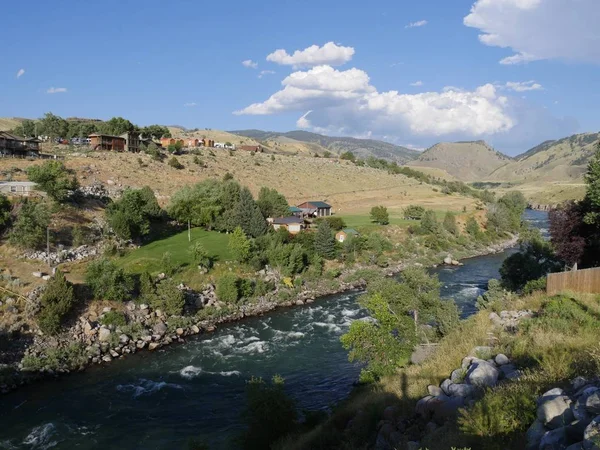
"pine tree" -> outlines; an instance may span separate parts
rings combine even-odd
[[[247,237],[242,228],[239,226],[235,228],[229,240],[229,244],[228,245],[234,259],[239,262],[247,262],[250,256],[251,245],[250,241]]]
[[[587,212],[584,218],[584,223],[591,224],[597,223],[600,216],[600,143],[599,143],[595,152],[589,163],[587,172],[585,176],[585,180],[587,184],[586,199],[591,206],[591,211]]]
[[[251,193],[248,188],[243,188],[240,192],[239,202],[236,206],[235,213],[236,219],[238,224],[246,234],[252,237],[258,237],[264,235],[267,231],[267,224],[258,206],[253,198]]]
[[[452,213],[448,211],[445,216],[443,223],[443,226],[445,230],[451,234],[456,236],[459,234],[459,230],[456,221],[455,217]]]
[[[336,253],[335,243],[335,239],[332,232],[330,225],[327,221],[323,221],[319,223],[314,243],[316,253],[325,258],[330,259],[334,258]]]
[[[49,283],[41,298],[41,308],[37,318],[39,327],[44,333],[51,334],[55,334],[59,332],[65,318],[73,306],[76,302],[73,286],[67,279],[59,269]]]

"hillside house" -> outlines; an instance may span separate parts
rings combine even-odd
[[[282,228],[286,229],[290,234],[297,234],[301,232],[305,228],[305,224],[302,218],[291,216],[293,217],[284,217],[268,219],[274,230],[278,230]]]
[[[200,146],[200,140],[196,138],[189,138],[187,141],[187,147],[190,148],[195,148]]]
[[[306,217],[327,217],[332,215],[331,212],[332,207],[328,204],[322,201],[308,201],[296,206],[302,211],[302,214]]]
[[[40,145],[41,141],[36,138],[24,138],[13,135],[7,132],[0,131],[0,155],[3,156],[30,157],[39,157]]]
[[[215,146],[215,141],[210,139],[203,138],[200,142],[201,144],[201,146],[205,147],[214,148]]]
[[[346,241],[350,236],[355,237],[359,235],[359,234],[355,229],[351,228],[344,228],[336,233],[335,237],[338,242],[342,243]]]
[[[302,210],[299,208],[295,206],[290,206],[289,209],[290,214],[293,216],[297,217],[301,217],[302,215]]]
[[[164,137],[160,139],[161,146],[165,148],[166,148],[170,145],[175,145],[179,143],[182,147],[186,147],[187,142],[183,139],[179,138],[168,138]]]
[[[127,132],[119,136],[125,139],[125,148],[127,151],[136,153],[140,151],[142,142],[142,140],[140,137],[140,133],[134,132]]]
[[[101,134],[92,134],[89,135],[91,146],[94,150],[117,151],[124,151],[126,147],[126,140],[124,137]]]
[[[36,189],[36,183],[28,181],[0,181],[0,193],[7,195],[18,196],[30,196]]]
[[[238,148],[241,150],[248,151],[256,153],[259,152],[263,152],[263,150],[261,146],[259,145],[254,146],[252,145],[242,145]]]

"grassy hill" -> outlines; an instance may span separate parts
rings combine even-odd
[[[0,118],[0,131],[7,131],[12,129],[19,125],[24,119],[20,118]]]
[[[361,139],[346,137],[335,137],[322,135],[305,131],[299,130],[282,133],[257,130],[238,130],[231,133],[251,138],[272,145],[284,146],[293,144],[318,153],[327,151],[339,154],[348,151],[352,152],[356,157],[363,159],[370,157],[380,158],[399,163],[405,163],[418,157],[419,152],[404,147],[381,141],[368,139]]]
[[[409,163],[410,166],[425,167],[440,169],[445,171],[450,175],[462,181],[479,181],[487,179],[490,173],[510,163],[512,159],[495,150],[483,141],[476,141],[472,142],[439,143],[423,152],[417,159]]]

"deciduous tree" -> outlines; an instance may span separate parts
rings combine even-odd
[[[72,170],[67,169],[62,162],[54,160],[49,160],[40,165],[30,167],[27,171],[29,180],[37,184],[40,189],[48,194],[49,197],[58,202],[62,203],[69,199],[69,198],[78,187],[78,182]]]

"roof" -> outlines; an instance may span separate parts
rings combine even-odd
[[[126,139],[121,136],[111,135],[98,133],[95,133],[91,134],[87,137],[109,137],[111,138]]]
[[[286,217],[274,218],[273,220],[273,224],[300,224],[304,223],[304,220],[293,216],[291,217]]]
[[[322,201],[309,201],[305,203],[307,203],[317,208],[324,208],[326,209],[331,207],[332,206]]]
[[[28,181],[0,181],[0,185],[17,186],[26,186],[33,187],[37,184],[36,183]]]
[[[359,234],[355,229],[351,228],[345,228],[339,231],[342,232],[343,232],[349,235],[357,235]]]
[[[302,209],[299,208],[295,206],[290,206],[289,209],[289,211],[293,213],[297,213],[302,212]]]

